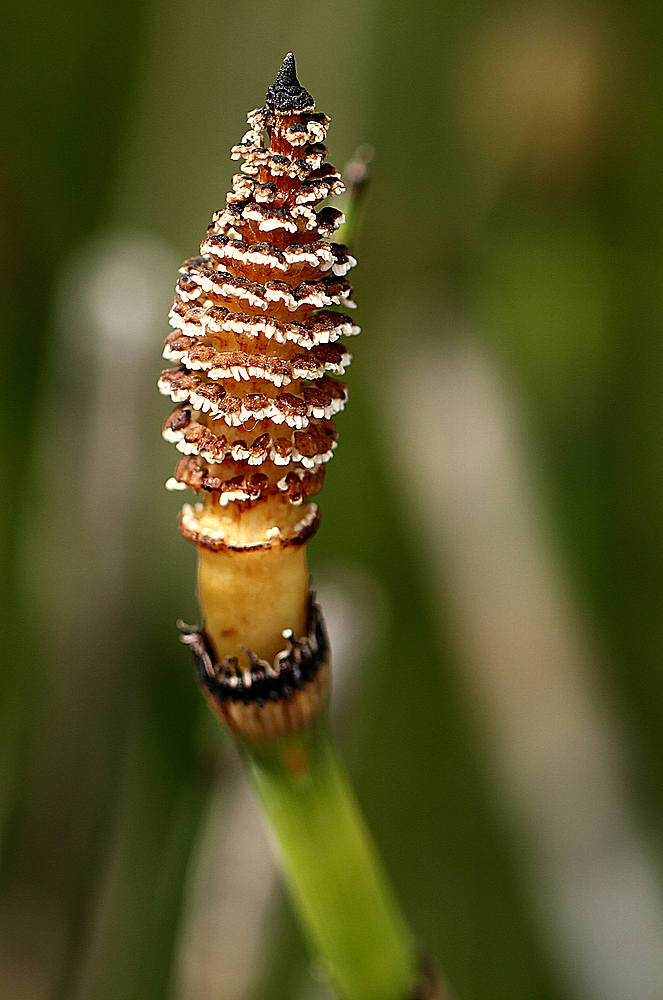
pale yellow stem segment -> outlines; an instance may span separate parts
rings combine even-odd
[[[285,546],[277,543],[273,548],[239,551],[215,551],[199,547],[199,596],[204,615],[206,634],[213,644],[218,663],[228,655],[237,657],[246,664],[246,655],[240,647],[248,647],[261,658],[271,662],[286,645],[282,632],[290,628],[297,639],[307,633],[308,571],[305,545]]]
[[[237,657],[241,665],[249,665],[245,648],[271,663],[276,655],[288,647],[282,633],[289,628],[297,640],[308,633],[309,580],[306,556],[306,542],[317,527],[317,508],[312,504],[297,506],[280,496],[271,496],[255,505],[231,504],[223,506],[208,496],[204,505],[183,508],[180,524],[183,534],[195,543],[199,550],[199,595],[206,633],[213,646],[217,664],[229,656]]]

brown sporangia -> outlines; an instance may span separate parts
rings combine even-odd
[[[183,453],[168,487],[205,491],[207,505],[251,507],[277,498],[298,505],[321,490],[326,463],[332,456],[337,436],[332,417],[342,409],[348,392],[337,376],[342,375],[352,358],[338,338],[360,332],[343,309],[354,308],[352,288],[345,276],[356,262],[345,246],[330,241],[343,219],[341,212],[318,203],[345,191],[339,173],[326,160],[325,140],[330,118],[316,111],[313,99],[297,80],[293,56],[289,53],[266,97],[265,106],[248,113],[249,130],[231,152],[231,158],[244,161],[222,209],[215,213],[198,255],[183,264],[169,320],[173,329],[166,339],[164,357],[176,366],[163,371],[158,387],[178,405],[164,424],[163,436]],[[279,514],[275,504],[274,525],[279,526]]]

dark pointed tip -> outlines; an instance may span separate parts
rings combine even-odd
[[[293,53],[289,52],[284,59],[274,83],[266,91],[266,104],[280,111],[299,111],[313,107],[315,102],[309,92],[297,80],[295,61]]]

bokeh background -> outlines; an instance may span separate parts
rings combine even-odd
[[[198,245],[237,168],[227,157],[289,49],[295,52],[301,81],[331,117],[330,158],[340,168],[363,142],[375,150],[354,280],[363,335],[352,344],[351,395],[321,501],[324,521],[309,553],[336,650],[335,727],[368,819],[415,933],[441,964],[459,1000],[655,1000],[663,995],[663,673],[663,196],[663,9],[659,3],[348,0],[237,4],[214,0],[39,0],[4,10],[0,140],[0,255],[4,280],[1,523],[3,641],[0,653],[0,997],[16,1000],[306,1000],[327,996],[288,907],[237,759],[201,703],[174,620],[195,620],[195,554],[175,528],[180,498],[162,490],[176,455],[158,436],[169,407],[154,388],[177,267]]]

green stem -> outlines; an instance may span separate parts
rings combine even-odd
[[[411,937],[392,893],[368,831],[362,817],[326,723],[291,736],[271,748],[244,744],[251,780],[272,826],[282,866],[297,910],[337,992],[345,1000],[404,1000],[412,993],[417,974],[417,964]]]

